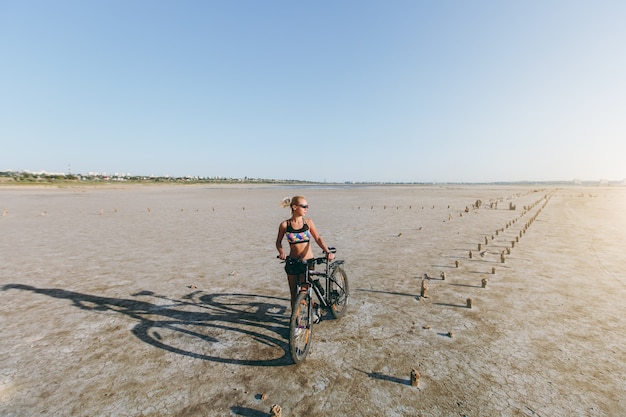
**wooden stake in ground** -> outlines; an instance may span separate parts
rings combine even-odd
[[[466,300],[467,304],[467,308],[470,308],[471,310],[473,302],[471,298],[469,298]]]
[[[273,404],[270,409],[270,417],[281,417],[282,415],[282,409],[279,405],[275,404]]]
[[[424,278],[422,278],[421,285],[421,289],[420,296],[423,298],[427,298],[428,296],[428,287]]]
[[[486,288],[488,280],[485,278],[483,278],[481,282],[481,284],[482,288]]]
[[[419,380],[420,376],[418,371],[416,369],[412,369],[410,373],[410,377],[411,385],[414,387],[418,387],[419,385]]]

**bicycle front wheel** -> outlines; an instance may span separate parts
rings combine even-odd
[[[293,361],[297,364],[303,361],[306,357],[310,348],[312,339],[312,300],[308,293],[300,293],[296,299],[292,312],[290,323],[289,337],[290,351]]]
[[[341,266],[337,266],[333,270],[329,279],[330,285],[330,291],[328,295],[330,303],[330,309],[332,316],[336,319],[342,318],[346,311],[349,293],[348,280],[346,273]]]

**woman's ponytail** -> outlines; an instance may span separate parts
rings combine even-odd
[[[281,207],[284,208],[289,207],[291,203],[291,198],[287,197],[283,199],[280,204],[281,204]]]

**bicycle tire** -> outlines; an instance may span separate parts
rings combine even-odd
[[[289,330],[289,337],[290,353],[293,361],[297,364],[305,360],[310,348],[312,340],[312,308],[311,304],[312,300],[308,293],[302,293],[297,296],[292,312]]]
[[[329,280],[330,285],[328,297],[330,308],[330,312],[335,319],[338,319],[344,316],[347,308],[349,292],[348,278],[344,270],[341,266],[336,266],[331,273]]]

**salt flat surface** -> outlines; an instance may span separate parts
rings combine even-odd
[[[286,187],[251,187],[155,186],[48,188],[0,187],[0,416],[268,416],[271,404],[280,404],[284,416],[609,416],[626,415],[626,188],[549,188],[486,186]],[[314,329],[312,350],[305,363],[295,366],[289,360],[287,334],[289,314],[287,281],[273,245],[279,222],[290,214],[279,206],[281,198],[304,193],[310,205],[309,214],[328,243],[337,247],[350,281],[351,293],[347,315],[337,322],[328,316]],[[420,388],[411,387],[408,375],[413,367],[420,372]],[[427,275],[428,298],[420,298],[421,280]]]

